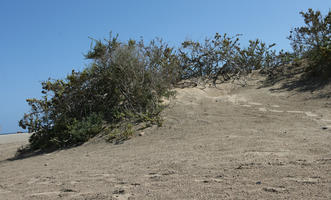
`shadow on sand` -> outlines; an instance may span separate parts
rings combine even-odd
[[[272,92],[295,91],[298,92],[308,92],[315,93],[315,95],[311,96],[311,99],[324,98],[331,98],[331,90],[322,90],[331,83],[331,78],[327,79],[320,77],[316,77],[308,76],[306,72],[305,73],[303,68],[293,68],[286,71],[277,71],[269,75],[260,88],[270,87],[274,86],[279,85],[278,87],[274,87],[269,90]]]
[[[29,150],[24,150],[24,152],[23,153],[21,149],[18,149],[18,150],[15,155],[14,157],[13,155],[13,157],[2,160],[0,160],[0,164],[5,162],[12,161],[22,160],[28,158],[38,156],[49,153],[56,151],[54,150],[49,150],[45,151],[45,150],[43,151],[39,150],[35,151]]]

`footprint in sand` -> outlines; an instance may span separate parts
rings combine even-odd
[[[162,175],[157,173],[150,173],[147,175],[145,176],[152,180],[160,180],[162,177]]]
[[[287,111],[287,113],[301,114],[305,112],[302,111]]]
[[[39,181],[39,178],[36,178],[34,177],[32,178],[27,182],[29,185],[34,184]]]
[[[263,104],[256,102],[248,102],[248,104],[258,106],[262,106]]]
[[[45,198],[53,196],[57,196],[62,192],[58,191],[54,191],[50,192],[45,192],[35,193],[28,195],[31,197],[37,198],[38,197],[40,198],[45,197]]]
[[[305,112],[306,116],[311,117],[317,117],[318,115],[311,112]]]
[[[262,190],[266,192],[279,193],[281,193],[288,192],[286,188],[284,186],[280,186],[278,187],[263,187]]]
[[[320,180],[321,182],[320,177],[288,177],[285,179],[292,181],[294,181],[298,183],[307,184],[316,184],[320,182]]]
[[[252,107],[252,105],[245,104],[243,105],[240,106],[247,107]]]
[[[285,112],[281,110],[269,109],[270,112],[281,113]]]
[[[318,115],[314,113],[310,112],[298,111],[294,110],[292,111],[287,111],[287,113],[300,114],[304,114],[309,117],[318,117]]]
[[[258,109],[259,111],[264,112],[269,111],[264,107]]]
[[[134,195],[129,193],[123,188],[121,187],[113,191],[113,198],[117,199],[118,200],[127,200],[132,198],[129,198],[133,196]]]
[[[47,185],[53,182],[54,177],[48,176],[50,177],[33,177],[27,182],[29,185],[33,185],[31,184],[36,185],[36,184],[43,185]]]
[[[130,194],[117,194],[119,195],[114,195],[114,198],[118,200],[126,200],[131,199],[129,198],[133,196]]]

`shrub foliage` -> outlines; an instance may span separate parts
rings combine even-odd
[[[309,69],[312,75],[316,75],[319,76],[324,75],[327,79],[331,74],[331,11],[329,11],[327,15],[323,16],[320,11],[315,11],[309,8],[307,12],[300,12],[300,13],[304,19],[305,25],[301,27],[294,28],[291,32],[289,37],[288,37],[291,42],[295,55],[300,58],[307,58],[310,62],[310,67]]]
[[[27,99],[32,111],[25,115],[19,123],[22,128],[28,128],[30,132],[35,132],[30,139],[31,149],[57,148],[62,148],[82,143],[99,133],[108,125],[115,124],[121,121],[136,121],[148,119],[151,120],[161,111],[160,101],[161,97],[168,95],[171,83],[175,81],[178,76],[177,66],[179,62],[174,54],[174,50],[159,40],[152,41],[149,45],[145,46],[143,41],[138,42],[131,40],[126,43],[119,42],[117,37],[111,37],[103,42],[99,40],[93,40],[94,44],[93,48],[86,54],[86,58],[92,60],[92,64],[81,72],[72,71],[65,79],[53,80],[48,80],[42,83],[42,92],[44,95],[41,100],[35,99]]]
[[[259,39],[249,41],[249,45],[245,48],[241,48],[239,42],[239,35],[230,38],[227,34],[221,35],[217,33],[212,39],[206,39],[203,43],[191,41],[187,41],[183,42],[180,50],[179,56],[182,63],[182,78],[203,77],[215,80],[221,76],[224,81],[231,79],[238,78],[243,75],[246,75],[253,70],[266,69],[270,69],[281,65],[288,62],[285,58],[287,54],[282,51],[277,52],[271,48],[275,46],[275,44],[267,45]]]

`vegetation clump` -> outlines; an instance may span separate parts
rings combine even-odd
[[[288,55],[290,54],[282,51],[277,52],[271,48],[275,46],[275,44],[268,45],[258,39],[249,41],[248,47],[242,49],[239,43],[239,35],[230,38],[227,34],[221,35],[217,33],[212,39],[205,39],[204,43],[190,41],[186,41],[182,43],[179,56],[182,62],[182,69],[183,71],[182,78],[202,77],[208,79],[212,79],[214,82],[221,77],[224,82],[231,79],[237,79],[250,73],[254,70],[269,70],[285,64],[289,62]]]
[[[104,130],[108,130],[113,124],[118,124],[124,121],[129,121],[135,123],[146,120],[153,121],[158,115],[162,109],[161,98],[170,94],[169,90],[171,83],[176,81],[177,76],[178,62],[173,50],[160,40],[151,42],[147,47],[143,41],[136,41],[130,40],[126,43],[119,42],[117,37],[110,36],[110,39],[103,42],[99,40],[93,40],[94,44],[93,48],[86,54],[86,58],[92,60],[92,64],[81,72],[72,71],[65,79],[52,80],[48,80],[42,83],[42,92],[44,95],[41,100],[35,99],[28,99],[27,101],[31,107],[31,112],[25,115],[19,123],[22,128],[28,128],[29,132],[34,132],[30,139],[31,149],[62,148],[73,146],[84,142]]]
[[[304,19],[305,25],[301,27],[294,28],[288,38],[291,42],[292,47],[297,60],[307,59],[309,62],[309,66],[307,70],[309,76],[317,76],[326,78],[330,78],[331,74],[331,9],[326,16],[323,16],[320,11],[315,11],[309,8],[307,12],[300,12],[300,13]]]

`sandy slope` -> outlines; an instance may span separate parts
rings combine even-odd
[[[17,146],[12,144],[0,144],[0,199],[200,199],[331,199],[331,105],[329,99],[307,99],[310,94],[297,94],[286,92],[271,93],[268,88],[257,89],[253,87],[238,89],[231,92],[225,84],[219,89],[207,88],[203,90],[196,88],[178,89],[178,94],[164,114],[166,120],[163,127],[146,130],[144,137],[136,137],[120,145],[112,145],[101,142],[88,144],[75,148],[14,161],[6,160],[15,154]]]

